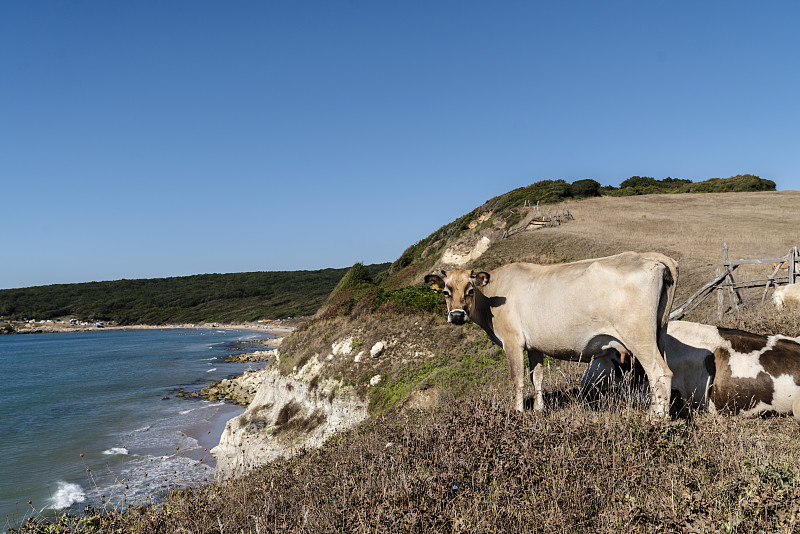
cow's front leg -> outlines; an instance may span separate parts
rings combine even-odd
[[[524,411],[524,350],[521,345],[522,344],[509,346],[511,344],[505,344],[504,349],[508,361],[511,381],[514,398],[514,407],[520,412]]]
[[[528,357],[530,370],[529,370],[532,383],[533,383],[535,399],[534,402],[534,410],[540,412],[544,410],[543,383],[544,370],[543,365],[544,356],[542,352],[533,350],[528,351]]]

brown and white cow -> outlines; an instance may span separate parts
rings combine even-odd
[[[707,408],[712,412],[754,415],[769,413],[791,413],[800,422],[800,343],[798,339],[779,335],[764,336],[742,331],[683,321],[670,321],[666,347],[670,367],[673,372],[672,389],[686,402],[696,408]],[[603,387],[610,381],[618,381],[620,365],[618,356],[610,355],[592,361],[582,380],[582,388]]]
[[[504,349],[509,364],[516,410],[524,409],[524,356],[527,351],[535,394],[534,409],[543,410],[543,354],[560,359],[589,362],[592,358],[617,351],[635,354],[646,370],[653,396],[651,410],[657,416],[668,415],[672,374],[664,358],[666,328],[678,274],[676,262],[663,254],[626,252],[615,256],[554,265],[512,263],[489,272],[478,272],[456,269],[425,277],[425,282],[433,289],[442,289],[448,308],[448,322],[458,325],[471,321],[483,328],[492,340]]]
[[[666,351],[669,366],[673,373],[671,396],[680,398],[686,403],[694,407],[707,406],[709,392],[713,378],[713,352],[721,343],[718,328],[710,325],[681,321],[670,321],[667,328]],[[643,369],[637,362],[622,364],[620,355],[611,353],[597,358],[590,363],[581,380],[581,389],[586,392],[592,389],[605,390],[612,384],[619,384],[625,381],[636,386],[646,383]]]

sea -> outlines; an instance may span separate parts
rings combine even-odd
[[[244,352],[241,342],[273,337],[270,333],[245,330],[199,329],[145,329],[0,336],[0,533],[30,517],[80,512],[87,506],[121,509],[134,504],[154,503],[168,490],[200,484],[212,479],[215,462],[209,450],[217,444],[226,421],[244,411],[241,407],[196,398],[176,397],[182,391],[190,393],[215,381],[261,367],[264,363],[225,363],[232,351]]]

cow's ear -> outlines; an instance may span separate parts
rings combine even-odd
[[[431,289],[435,291],[441,290],[444,286],[443,280],[439,275],[430,274],[425,276],[424,280],[426,285]]]
[[[490,280],[490,275],[486,272],[479,272],[474,275],[475,283],[478,287],[482,287],[488,284]]]

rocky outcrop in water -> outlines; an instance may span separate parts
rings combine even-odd
[[[211,383],[208,387],[201,388],[200,392],[200,396],[210,401],[214,402],[220,400],[224,400],[247,407],[251,403],[264,379],[267,374],[267,368],[253,371],[246,371],[240,376]]]

